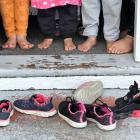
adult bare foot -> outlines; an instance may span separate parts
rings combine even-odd
[[[39,49],[45,49],[49,48],[52,44],[53,43],[53,39],[49,38],[51,39],[44,39],[38,46]]]
[[[84,42],[78,46],[78,50],[82,52],[87,52],[91,50],[96,44],[97,38],[95,37],[88,37],[88,39]]]
[[[27,41],[26,37],[22,36],[17,36],[17,42],[20,48],[26,50],[30,49],[34,47],[34,45]]]
[[[114,43],[113,44],[110,50],[111,53],[116,54],[122,54],[131,52],[133,49],[133,37],[128,35],[126,36],[122,39],[118,41],[117,41]]]
[[[75,49],[76,49],[76,47],[72,40],[72,38],[68,38],[64,39],[64,45],[65,51],[71,51]]]
[[[8,39],[5,44],[2,45],[2,48],[7,49],[15,49],[16,47],[16,36],[12,37],[8,38]]]
[[[111,49],[114,42],[115,41],[107,41],[106,46],[108,54],[109,53],[111,53]]]

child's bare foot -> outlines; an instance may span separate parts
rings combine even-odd
[[[76,47],[72,40],[72,38],[68,38],[64,39],[64,45],[65,51],[71,51],[75,49],[76,49]]]
[[[16,36],[12,37],[8,38],[8,39],[4,45],[2,45],[2,48],[7,49],[15,49],[16,47]]]
[[[34,46],[34,45],[27,41],[26,37],[22,36],[17,36],[17,42],[20,48],[23,49],[27,50],[33,48]]]
[[[126,36],[122,39],[118,41],[117,41],[114,43],[113,44],[111,48],[110,47],[110,52],[114,54],[122,54],[131,52],[133,49],[133,37],[132,37],[128,35]]]
[[[111,49],[114,42],[115,41],[107,41],[106,46],[108,54],[109,53],[111,53]]]
[[[41,42],[38,46],[39,49],[45,49],[49,48],[52,44],[53,43],[53,39],[49,38],[51,39],[44,39],[43,42]]]
[[[87,40],[78,46],[78,50],[82,52],[87,52],[91,50],[96,44],[97,38],[95,37],[89,37]]]

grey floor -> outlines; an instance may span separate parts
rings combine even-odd
[[[71,52],[65,52],[64,50],[63,41],[61,37],[57,37],[53,44],[49,49],[45,50],[41,50],[37,48],[37,44],[41,42],[43,40],[43,36],[41,32],[37,23],[36,17],[35,16],[31,16],[33,17],[30,17],[29,23],[28,36],[28,40],[33,43],[35,44],[35,48],[32,49],[27,51],[28,50],[22,50],[18,47],[14,50],[0,50],[0,55],[30,55],[28,54],[36,55],[34,54],[38,55],[51,54],[55,55],[68,54],[83,54],[77,50],[75,50]],[[93,53],[97,54],[97,53],[101,54],[106,53],[105,42],[101,34],[100,36],[99,34],[98,42],[97,46],[89,52],[87,53]],[[6,40],[5,34],[1,23],[0,26],[0,45],[4,43]],[[86,39],[81,36],[78,36],[78,33],[74,38],[74,40],[76,44],[77,45],[85,40]]]

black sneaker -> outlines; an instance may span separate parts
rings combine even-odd
[[[5,126],[9,125],[10,121],[10,117],[12,116],[14,112],[12,104],[9,100],[1,100],[0,103],[0,126]]]
[[[68,97],[67,96],[66,101],[62,101],[59,106],[58,109],[59,111],[58,112],[59,116],[63,119],[70,125],[73,127],[78,128],[83,128],[87,126],[86,115],[86,110],[84,104],[77,102],[70,97]]]
[[[140,94],[138,97],[137,95],[134,99],[128,100],[126,101],[129,101],[124,103],[126,104],[117,105],[114,107],[112,107],[113,112],[115,113],[115,117],[117,120],[120,119],[124,119],[130,116],[132,116],[130,115],[134,113],[133,112],[137,110],[137,111],[140,110]]]
[[[140,92],[138,88],[138,85],[136,81],[134,81],[134,85],[131,85],[129,88],[129,92],[123,97],[116,99],[115,104],[118,106],[122,106],[129,102],[130,102],[135,98],[137,97],[135,96],[140,96]]]
[[[52,116],[56,114],[56,111],[52,103],[52,97],[45,97],[44,95],[40,94],[36,94],[32,96],[28,99],[23,99],[17,100],[14,102],[14,106],[15,110],[19,111],[19,112],[27,114],[34,115],[42,117],[48,117]]]
[[[92,122],[96,123],[96,124],[100,129],[110,131],[108,130],[112,130],[116,128],[116,123],[115,119],[114,114],[110,108],[105,104],[104,103],[102,104],[86,105],[85,105],[87,112],[86,116],[87,120],[91,121]]]
[[[136,110],[140,110],[140,92],[138,88],[138,84],[134,81],[134,85],[131,85],[129,89],[130,90],[124,97],[118,98],[115,102],[116,106],[114,107],[112,107],[113,112],[115,113],[115,117],[117,120],[120,119],[124,119],[130,116],[132,115],[130,114],[134,113],[132,112]]]

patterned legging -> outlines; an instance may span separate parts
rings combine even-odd
[[[21,35],[26,36],[27,29],[28,25],[29,6],[29,0],[0,0],[0,9],[3,21],[3,23],[7,37],[11,37],[17,35]]]

